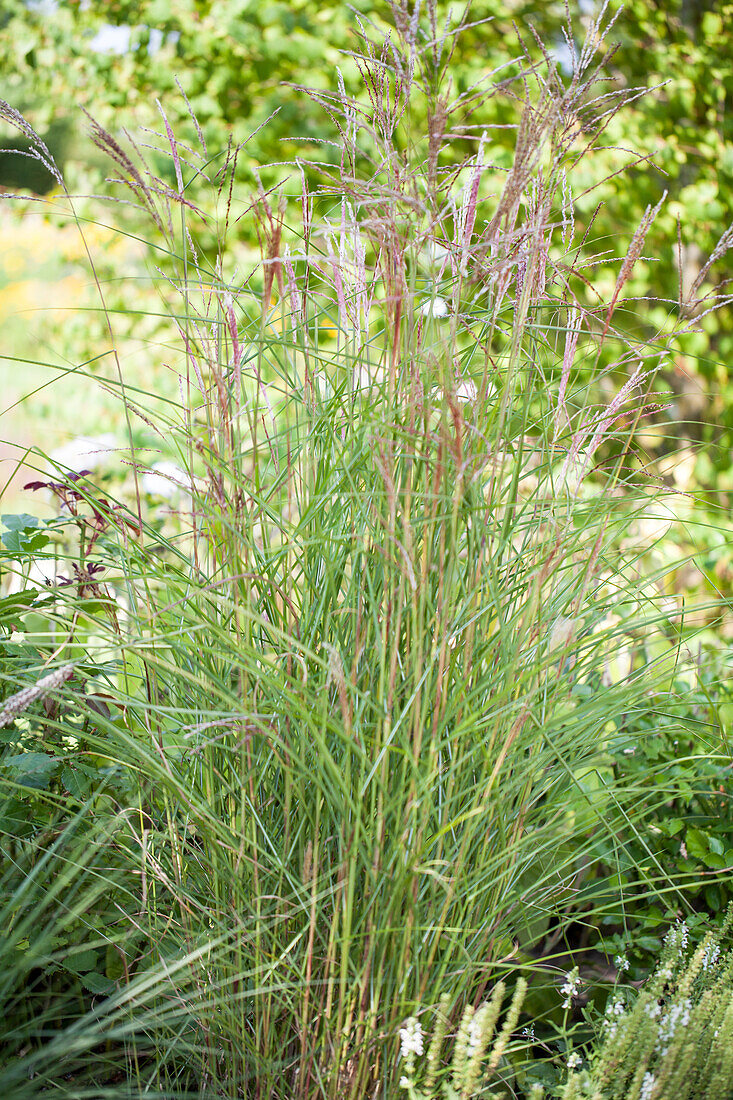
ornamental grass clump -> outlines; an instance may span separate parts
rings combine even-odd
[[[658,967],[633,1002],[616,993],[608,1004],[595,1052],[591,1055],[589,1070],[570,1075],[562,1100],[585,1097],[601,1100],[722,1100],[733,1097],[733,953],[728,946],[733,917],[730,913],[719,933],[710,932],[694,951],[687,950],[687,928],[682,922],[668,933]]]
[[[58,573],[38,596],[31,662],[74,666],[74,685],[45,728],[55,734],[75,719],[71,768],[105,766],[104,800],[89,792],[92,810],[111,814],[120,881],[114,928],[94,924],[96,936],[124,946],[122,966],[104,972],[116,991],[102,1004],[82,1000],[74,1047],[42,1030],[11,1048],[12,1075],[42,1093],[69,1079],[95,1097],[124,1079],[124,1094],[294,1100],[389,1098],[401,1027],[407,1034],[405,1080],[417,1071],[422,1043],[412,1016],[446,992],[457,1014],[469,1008],[447,1067],[431,1042],[418,1085],[469,1096],[500,1063],[519,1010],[516,998],[495,1041],[501,975],[551,932],[556,944],[574,922],[625,921],[633,898],[685,901],[653,854],[634,865],[623,846],[667,796],[640,770],[620,784],[612,767],[614,741],[668,684],[668,673],[644,649],[644,638],[659,636],[682,661],[656,575],[640,580],[639,556],[623,541],[636,512],[653,506],[659,488],[633,460],[634,428],[659,410],[652,389],[669,337],[634,339],[618,329],[621,296],[641,246],[638,232],[613,287],[593,286],[596,258],[573,211],[573,176],[628,93],[597,84],[606,49],[600,17],[568,74],[523,50],[486,84],[485,95],[502,95],[518,136],[513,164],[491,164],[491,137],[471,130],[472,92],[451,97],[449,65],[454,26],[431,4],[394,3],[392,35],[361,45],[364,98],[351,103],[334,73],[334,94],[319,93],[343,136],[332,163],[298,163],[278,188],[252,177],[245,192],[235,153],[217,158],[192,130],[190,149],[164,119],[158,141],[171,160],[167,181],[99,126],[91,134],[119,169],[114,199],[134,199],[129,217],[149,216],[162,347],[145,344],[146,376],[130,386],[123,347],[105,384],[119,393],[129,426],[124,468],[129,476],[114,503],[81,474],[73,489],[104,525],[92,547],[82,539],[75,582]],[[185,472],[176,516],[148,512],[143,481],[164,451]],[[605,669],[621,638],[633,645],[633,662],[622,677]],[[32,682],[29,674],[9,685],[6,716],[23,744],[16,690]],[[610,348],[622,385],[609,403],[601,386]],[[32,704],[21,718],[45,729]]]

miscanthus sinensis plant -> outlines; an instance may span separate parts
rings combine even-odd
[[[607,31],[598,19],[566,77],[549,57],[522,52],[475,95],[504,95],[518,135],[511,165],[491,164],[491,136],[470,129],[471,94],[450,98],[450,43],[461,28],[441,21],[432,3],[393,5],[394,31],[384,43],[363,36],[364,102],[321,94],[344,139],[332,164],[294,165],[282,188],[242,187],[236,152],[218,158],[193,119],[190,146],[164,120],[157,141],[171,159],[170,182],[156,176],[135,148],[92,126],[138,215],[147,214],[162,308],[160,348],[148,347],[150,380],[130,385],[122,352],[106,385],[117,388],[128,418],[127,484],[116,501],[89,476],[73,475],[76,560],[43,594],[49,635],[33,639],[44,662],[74,666],[77,750],[123,779],[106,799],[117,861],[128,871],[110,938],[125,957],[109,1012],[93,1004],[72,1045],[36,1036],[31,1075],[38,1089],[70,1078],[96,1096],[122,1073],[127,1096],[146,1094],[341,1100],[388,1096],[399,1070],[400,1028],[421,1006],[450,995],[461,1039],[436,1077],[463,1097],[507,1039],[490,1037],[499,973],[553,923],[560,930],[577,914],[624,918],[614,882],[617,843],[665,793],[650,795],[642,774],[621,787],[607,755],[608,740],[663,683],[639,640],[668,625],[625,535],[638,509],[653,506],[658,490],[632,464],[633,428],[657,408],[651,390],[665,344],[637,343],[616,328],[616,310],[656,209],[634,230],[614,287],[604,299],[574,213],[573,175],[625,95],[596,85]],[[140,429],[178,465],[179,507],[149,515],[143,478],[158,458],[139,444]],[[628,891],[678,897],[651,850],[642,867],[624,866]],[[602,355],[610,347],[624,380],[609,403],[597,387]],[[622,640],[634,645],[634,662],[623,678],[606,674],[607,656]],[[6,105],[2,116],[25,131],[41,159],[49,155],[23,118]],[[263,252],[257,263],[234,231],[246,219]],[[27,1033],[9,1054],[18,1080],[28,1051]],[[61,471],[50,490],[69,496]],[[428,122],[416,138],[412,113]]]

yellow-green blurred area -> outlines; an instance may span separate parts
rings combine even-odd
[[[30,197],[51,184],[31,158],[0,154],[0,188],[16,195],[0,204],[0,264],[2,511],[32,510],[39,505],[21,487],[52,453],[64,463],[72,452],[59,450],[80,438],[114,455],[132,432],[149,464],[168,455],[168,438],[155,436],[140,416],[128,424],[121,396],[120,370],[132,405],[140,391],[151,419],[173,417],[183,359],[176,329],[160,299],[168,272],[164,253],[154,251],[150,225],[104,177],[120,172],[90,144],[84,109],[119,139],[129,129],[159,178],[175,187],[175,172],[157,99],[180,142],[206,146],[206,166],[213,182],[229,140],[241,144],[234,194],[239,215],[261,179],[266,187],[289,175],[288,191],[298,194],[300,174],[283,166],[300,156],[308,178],[317,179],[317,165],[335,157],[335,117],[301,89],[304,85],[338,97],[339,83],[369,111],[369,99],[354,53],[359,47],[357,15],[379,30],[413,15],[413,8],[359,0],[355,9],[334,0],[263,4],[253,0],[7,0],[0,14],[0,71],[4,73],[3,97],[24,114],[50,147],[74,195],[115,195],[116,205],[80,198],[76,223],[58,187],[42,203]],[[658,372],[653,398],[672,409],[640,425],[641,459],[671,494],[663,514],[637,533],[642,547],[666,569],[659,588],[679,602],[719,639],[731,638],[731,501],[733,497],[733,325],[727,300],[733,260],[724,235],[733,217],[733,4],[699,0],[629,0],[609,36],[620,48],[601,63],[608,94],[627,91],[631,102],[607,125],[594,158],[584,161],[570,184],[578,240],[586,233],[595,259],[590,274],[598,290],[610,296],[629,242],[648,209],[668,193],[618,307],[618,316],[639,341],[651,340],[680,318],[681,304],[711,255],[718,253],[697,291],[701,305]],[[572,0],[570,40],[564,38],[565,4],[479,0],[445,63],[455,97],[464,96],[438,160],[444,170],[477,150],[482,133],[488,136],[486,157],[500,178],[511,162],[519,114],[512,79],[544,59],[530,26],[568,85],[571,50],[579,50],[599,8],[584,0]],[[464,7],[441,4],[420,13],[422,41],[448,41]],[[253,221],[232,218],[229,272],[252,263],[257,243]],[[424,106],[417,102],[405,125],[419,143],[429,130]],[[23,138],[4,123],[1,138],[23,152]],[[619,384],[609,365],[604,400],[610,401]],[[204,182],[188,173],[191,197],[199,202]],[[104,306],[113,326],[116,351],[113,355]],[[598,193],[587,189],[608,177]]]
[[[0,324],[3,335],[1,404],[3,450],[0,478],[3,486],[11,479],[3,495],[4,511],[21,503],[21,486],[38,468],[38,455],[29,455],[21,468],[15,470],[30,447],[48,455],[80,436],[123,433],[124,412],[117,388],[115,367],[98,288],[90,269],[87,246],[103,279],[112,267],[134,287],[142,267],[143,247],[111,229],[92,224],[85,227],[83,236],[74,222],[51,215],[44,206],[23,203],[22,211],[7,204],[0,211],[0,231],[4,245],[0,257]]]

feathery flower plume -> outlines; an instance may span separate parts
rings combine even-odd
[[[608,406],[606,413],[598,424],[586,452],[587,461],[589,461],[609,428],[618,417],[622,406],[631,392],[641,386],[644,380],[650,376],[650,371],[643,371],[641,362],[634,373],[619,390]]]
[[[295,332],[300,321],[302,324],[302,312],[297,291],[297,282],[293,266],[289,245],[286,243],[283,256],[283,263],[286,274],[286,282],[290,300],[291,312],[291,324]]]
[[[618,276],[612,297],[608,307],[601,339],[602,341],[608,330],[620,293],[631,274],[635,265],[641,254],[646,237],[650,228],[663,204],[666,199],[668,192],[665,190],[660,200],[653,208],[648,204],[644,215],[632,238],[630,245]]]
[[[567,247],[568,243],[572,241],[574,234],[575,227],[574,220],[574,211],[572,189],[568,179],[566,170],[564,167],[561,175],[562,185],[561,189],[562,199],[562,240],[563,248]]]
[[[55,670],[32,685],[17,692],[8,698],[0,711],[0,728],[10,725],[12,721],[23,713],[35,702],[46,697],[60,687],[72,677],[75,667],[72,662]]]
[[[689,316],[700,306],[701,301],[698,297],[698,293],[714,263],[730,249],[733,248],[733,225],[730,225],[721,236],[709,258],[701,268],[691,286],[688,295],[682,303],[681,312],[683,316]]]
[[[461,257],[459,270],[462,277],[466,277],[472,235],[475,223],[480,181],[484,165],[484,148],[486,141],[486,134],[484,133],[481,138],[474,168],[469,185],[466,189],[458,221],[458,234],[460,239],[456,242],[460,248]]]
[[[49,149],[43,140],[20,113],[6,102],[0,99],[0,120],[7,122],[21,132],[31,145],[28,151],[12,150],[13,154],[27,157],[39,161],[48,172],[52,175],[59,185],[63,187],[63,179],[60,171]],[[0,150],[1,153],[9,150]]]
[[[570,426],[570,421],[565,402],[565,398],[570,374],[574,360],[579,336],[582,326],[582,317],[577,308],[573,307],[569,312],[561,377],[554,419],[555,439],[557,437],[564,422]]]
[[[173,159],[179,196],[183,197],[184,191],[181,164],[177,143],[173,131],[160,101],[156,99],[156,104],[163,120],[167,138],[170,146]]]

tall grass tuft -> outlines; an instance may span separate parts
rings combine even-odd
[[[53,662],[76,665],[74,707],[86,717],[78,749],[126,778],[109,799],[127,890],[117,903],[125,964],[109,1000],[83,1014],[86,1057],[64,1078],[71,1089],[113,1087],[137,1094],[341,1100],[397,1095],[403,1022],[447,996],[456,1028],[467,1006],[498,1002],[497,982],[513,985],[547,930],[601,915],[623,921],[625,901],[614,884],[614,839],[635,834],[657,795],[617,782],[608,752],[615,730],[670,679],[639,647],[628,674],[614,674],[612,656],[621,644],[665,628],[665,620],[625,538],[638,511],[653,506],[659,490],[632,463],[633,430],[656,409],[651,393],[662,342],[635,344],[615,327],[615,309],[655,210],[638,230],[608,301],[594,285],[572,209],[572,174],[624,97],[597,87],[606,33],[599,19],[567,78],[548,55],[538,64],[524,51],[479,94],[504,95],[518,128],[514,161],[507,170],[491,164],[491,135],[473,133],[467,97],[451,100],[448,69],[454,29],[429,5],[393,5],[394,32],[382,43],[363,37],[364,101],[323,97],[344,138],[332,165],[296,164],[281,185],[241,197],[233,150],[223,161],[178,139],[161,111],[174,184],[158,179],[134,150],[94,125],[93,134],[150,220],[169,368],[140,391],[117,379],[131,429],[130,482],[117,502],[89,476],[75,479],[76,571],[55,588]],[[166,453],[179,504],[157,515],[146,506],[142,430]],[[59,1041],[40,1029],[30,1065],[39,1082],[60,1084]],[[639,893],[678,897],[651,853],[637,873]],[[598,390],[601,356],[612,344],[624,383],[608,404]],[[236,228],[246,219],[262,257],[249,273]],[[116,1059],[117,1078],[91,1051]]]

